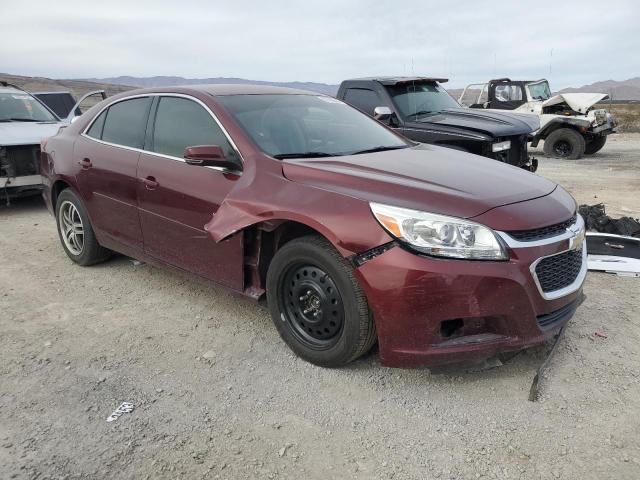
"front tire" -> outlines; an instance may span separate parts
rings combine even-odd
[[[592,138],[591,140],[586,143],[585,154],[589,155],[594,154],[601,150],[604,146],[607,140],[607,135],[601,135]]]
[[[586,143],[584,137],[576,130],[569,128],[559,128],[547,136],[544,141],[543,149],[545,154],[557,158],[573,160],[581,158],[585,152]]]
[[[311,363],[325,367],[339,367],[347,364],[369,351],[376,340],[376,331],[365,295],[354,277],[353,268],[325,239],[317,236],[305,236],[285,244],[274,256],[267,274],[267,298],[272,319],[282,339],[298,356]]]
[[[98,244],[87,213],[79,197],[71,189],[65,189],[59,195],[56,202],[56,222],[61,243],[64,250],[71,260],[80,265],[87,266],[95,264],[105,260],[109,257],[111,252]]]

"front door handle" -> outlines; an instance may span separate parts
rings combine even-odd
[[[139,179],[145,184],[145,188],[148,190],[153,190],[159,186],[159,184],[153,176],[148,176],[144,178]]]
[[[90,159],[88,158],[83,158],[82,160],[77,163],[84,169],[88,169],[92,167],[92,164]]]

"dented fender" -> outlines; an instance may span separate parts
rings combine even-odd
[[[284,177],[278,161],[274,160],[267,165],[261,165],[261,175],[255,175],[255,162],[244,162],[247,167],[233,189],[225,199],[204,228],[216,242],[220,242],[237,232],[260,223],[293,221],[303,224],[315,230],[333,244],[342,256],[348,257],[389,242],[393,239],[384,231],[373,217],[367,201],[349,196],[343,193],[328,191],[315,186],[291,181]]]

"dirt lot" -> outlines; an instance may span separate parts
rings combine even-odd
[[[458,367],[437,375],[425,369],[405,370],[382,368],[375,353],[342,370],[316,368],[295,358],[279,339],[263,306],[239,299],[228,293],[122,257],[92,268],[75,267],[60,248],[52,219],[38,200],[31,200],[0,208],[0,479],[115,478],[302,478],[591,479],[640,479],[640,279],[591,274],[584,289],[588,298],[572,320],[553,362],[541,402],[527,402],[530,383],[545,354],[544,348],[524,352],[498,368],[470,371]],[[604,152],[584,161],[566,162],[544,159],[539,173],[562,183],[582,202],[606,201],[611,213],[640,213],[640,134],[613,137]],[[135,403],[135,411],[110,424],[105,419],[123,400]]]

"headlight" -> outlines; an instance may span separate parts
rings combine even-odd
[[[467,220],[397,207],[374,203],[370,203],[370,207],[375,217],[380,223],[391,235],[408,244],[417,251],[434,256],[480,260],[506,260],[508,257],[495,233],[487,227]]]
[[[506,150],[509,150],[511,147],[511,142],[509,141],[502,141],[504,142],[500,142],[492,144],[492,151],[494,152],[498,152]]]

